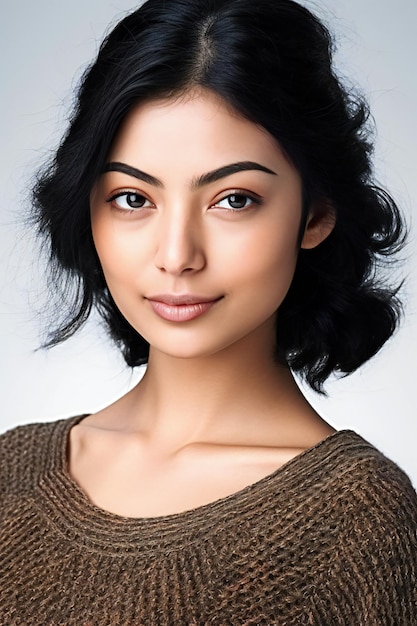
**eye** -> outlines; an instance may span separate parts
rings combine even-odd
[[[257,197],[241,192],[234,192],[228,194],[218,201],[217,200],[213,206],[215,208],[224,208],[233,211],[237,211],[246,209],[250,208],[254,204],[261,204],[261,199]]]
[[[146,197],[139,193],[134,191],[122,191],[110,197],[107,201],[115,208],[119,210],[126,211],[132,211],[143,208],[149,208],[154,206]]]

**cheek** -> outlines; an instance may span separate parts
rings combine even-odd
[[[113,221],[98,211],[96,214],[92,211],[92,233],[95,246],[106,280],[111,291],[113,290],[112,282],[115,282],[115,286],[120,283],[127,282],[137,273],[138,262],[140,265],[140,260],[139,256],[142,250],[142,246],[137,245],[134,237],[128,236],[118,228],[116,228]]]
[[[292,231],[280,230],[278,236],[271,236],[271,230],[267,231],[263,230],[256,236],[247,237],[239,246],[229,246],[229,265],[234,269],[233,273],[235,285],[246,285],[249,293],[258,294],[268,301],[275,298],[279,303],[285,295],[291,283],[294,273],[298,255],[297,236],[297,230]],[[232,259],[233,251],[239,249],[239,255]]]

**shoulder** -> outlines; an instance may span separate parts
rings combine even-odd
[[[351,431],[340,431],[317,446],[311,460],[307,458],[306,468],[315,484],[322,492],[332,509],[332,516],[340,516],[340,522],[344,524],[361,522],[374,525],[374,532],[379,532],[377,525],[378,520],[385,523],[389,520],[392,525],[417,527],[417,495],[409,478],[395,463],[359,435]]]
[[[327,580],[337,573],[344,572],[342,577],[344,581],[349,571],[353,578],[360,570],[363,577],[374,567],[383,571],[389,560],[393,569],[398,568],[398,580],[407,571],[417,578],[417,495],[407,475],[392,461],[368,442],[352,431],[342,431],[332,435],[288,464],[269,485],[267,495],[267,509],[277,537],[281,538],[283,518],[287,529],[299,528],[310,552],[315,554],[320,563],[326,563],[323,569],[323,577]],[[316,563],[315,570],[318,576],[319,569]]]
[[[398,502],[398,498],[408,500],[412,506],[412,510],[416,506],[417,496],[409,478],[401,468],[370,443],[357,434],[351,431],[342,431],[330,437],[327,441],[323,442],[323,467],[326,467],[326,460],[330,466],[326,468],[332,470],[328,477],[334,490],[346,495],[351,494],[358,503],[369,498],[377,503],[381,498],[381,505],[393,506]],[[332,476],[338,480],[332,480]]]
[[[298,623],[344,625],[348,624],[409,626],[417,623],[417,496],[408,478],[400,468],[364,439],[350,431],[342,431],[327,438],[283,466],[279,470],[228,502],[226,532],[234,555],[233,565],[240,563],[240,577],[233,590],[239,587],[247,596],[256,588],[256,598],[269,589],[268,596],[303,611]],[[231,566],[227,573],[230,580],[235,575]],[[230,594],[222,605],[233,603]]]
[[[323,574],[326,587],[332,587],[334,593],[340,593],[350,585],[357,590],[369,616],[386,605],[387,600],[400,611],[404,611],[415,619],[417,611],[417,495],[407,475],[392,461],[358,435],[349,431],[345,431],[338,434],[324,445],[327,450],[323,457],[326,479],[323,494],[321,529],[324,543],[331,546],[331,561]],[[395,620],[391,623],[413,623]]]
[[[18,426],[0,435],[0,494],[30,489],[52,462],[54,456],[65,444],[65,439],[72,425],[78,421],[80,417],[67,418],[50,422],[36,423]]]

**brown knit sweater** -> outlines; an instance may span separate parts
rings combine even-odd
[[[417,497],[407,477],[396,466],[354,432],[339,431],[267,477],[229,497],[183,513],[156,518],[130,519],[108,513],[91,504],[69,475],[67,468],[67,445],[69,429],[79,418],[19,427],[0,437],[0,625],[49,626],[269,625],[290,626],[417,626]]]

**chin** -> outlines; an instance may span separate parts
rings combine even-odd
[[[163,355],[166,357],[174,359],[187,360],[199,359],[209,357],[218,352],[218,350],[214,349],[202,348],[200,349],[195,346],[191,347],[181,346],[157,346],[153,345],[150,349],[150,353]]]

